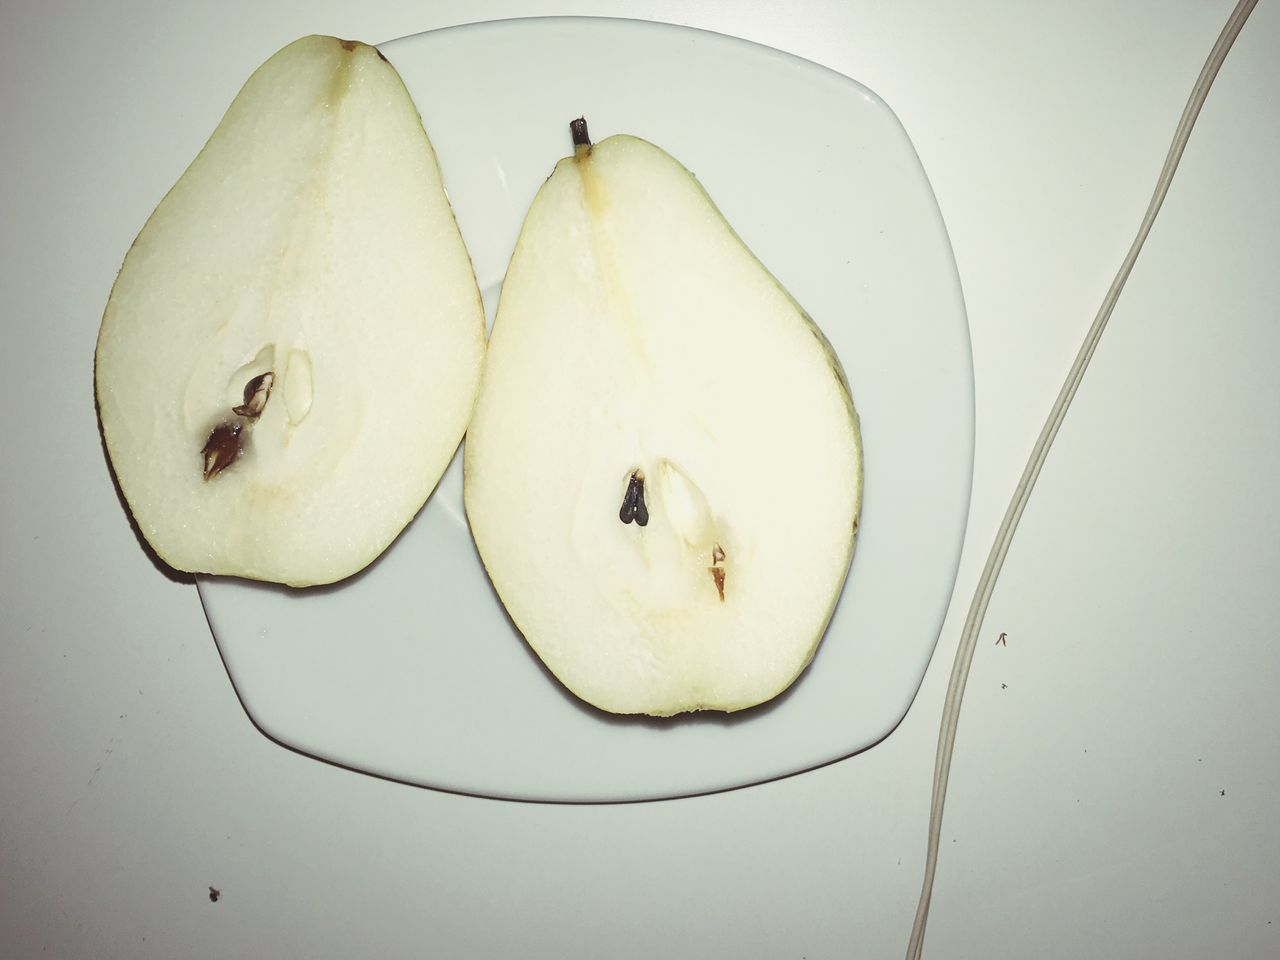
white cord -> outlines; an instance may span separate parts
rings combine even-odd
[[[924,879],[906,956],[910,960],[920,960],[937,865],[945,799],[962,700],[979,632],[995,585],[1014,534],[1042,466],[1163,201],[1211,85],[1257,0],[1239,0],[1200,72],[1181,117],[1153,195],[1136,236],[1090,328],[1036,442],[1003,519],[972,600],[956,654],[944,703],[936,756]]]

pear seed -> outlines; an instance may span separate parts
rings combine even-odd
[[[251,379],[246,385],[243,392],[243,403],[233,408],[233,413],[252,419],[257,419],[261,414],[269,397],[274,380],[274,375],[272,371],[268,371]]]
[[[242,451],[241,435],[244,426],[238,421],[224,421],[213,429],[202,451],[203,461],[203,479],[207,481],[233,463]]]
[[[624,524],[630,524],[635,519],[636,506],[637,488],[634,476],[629,478],[628,487],[625,492],[619,514],[620,521]]]
[[[721,603],[725,602],[725,572],[723,568],[716,566],[708,568],[711,574],[717,590]]]
[[[713,547],[712,554],[712,565],[708,569],[711,574],[722,604],[725,600],[725,571],[723,565],[727,555],[717,542]]]
[[[643,527],[647,525],[649,518],[649,514],[644,496],[644,483],[643,474],[638,471],[636,477],[637,493],[635,509],[635,521],[637,525]]]
[[[644,498],[644,472],[638,468],[630,475],[627,487],[619,513],[619,518],[625,525],[634,521],[637,525],[643,527],[648,524],[649,514]]]

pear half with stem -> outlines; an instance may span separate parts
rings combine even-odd
[[[306,585],[337,581],[363,568],[385,550],[426,501],[454,453],[470,418],[483,364],[486,325],[474,274],[419,115],[398,74],[375,47],[316,35],[296,41],[273,56],[247,81],[202,151],[154,211],[124,260],[102,320],[94,368],[103,437],[121,489],[143,536],[163,560],[180,570]]]
[[[593,146],[580,119],[572,124],[575,153],[560,162],[532,202],[505,278],[481,389],[465,449],[465,502],[472,533],[492,582],[516,625],[547,667],[577,696],[608,712],[665,715],[697,710],[735,711],[769,700],[790,685],[811,660],[832,614],[849,567],[861,503],[861,446],[858,420],[840,364],[819,329],[742,242],[689,171],[660,149],[632,136],[613,136]]]

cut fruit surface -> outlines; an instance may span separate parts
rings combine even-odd
[[[815,325],[739,239],[691,174],[655,145],[620,135],[592,145],[578,120],[575,153],[558,164],[528,212],[504,282],[483,381],[465,451],[465,503],[473,535],[492,581],[513,620],[548,668],[577,696],[609,712],[666,715],[699,709],[738,710],[769,700],[788,686],[810,661],[834,609],[850,562],[861,497],[861,448],[857,417],[839,363]]]
[[[485,351],[485,321],[474,274],[419,115],[397,72],[375,48],[358,42],[315,36],[296,41],[272,57],[247,82],[204,148],[149,218],[125,259],[103,317],[95,361],[96,391],[104,439],[117,479],[140,531],[162,559],[181,571],[232,575],[302,586],[344,579],[377,558],[421,508],[456,450],[472,411]]]

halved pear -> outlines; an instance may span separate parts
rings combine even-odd
[[[738,710],[766,701],[788,687],[811,660],[832,613],[850,564],[861,499],[861,447],[858,420],[839,361],[813,322],[739,239],[692,175],[664,151],[632,136],[615,136],[592,146],[583,121],[574,121],[575,153],[558,164],[529,209],[505,279],[478,400],[465,447],[465,503],[475,542],[496,590],[518,628],[549,669],[577,696],[609,712],[666,715],[695,710]]]
[[[469,420],[483,364],[486,325],[474,274],[419,115],[397,72],[374,47],[357,42],[314,36],[295,41],[269,59],[246,83],[204,148],[152,214],[125,258],[104,313],[96,353],[96,390],[103,435],[122,492],[142,534],[163,560],[180,570],[306,585],[337,581],[363,568],[383,551],[421,508],[453,455]]]

